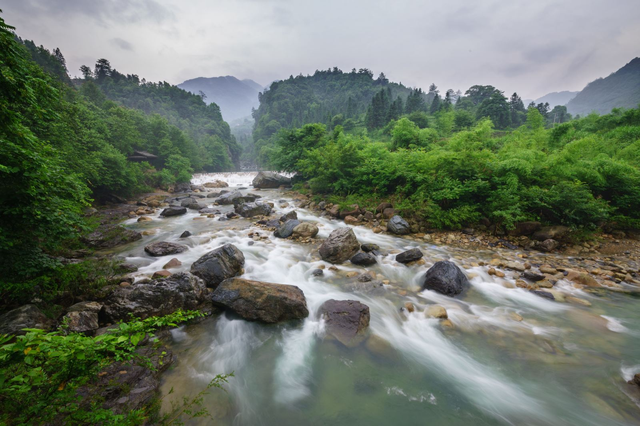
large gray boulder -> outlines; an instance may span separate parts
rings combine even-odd
[[[366,331],[369,325],[370,319],[370,312],[368,306],[357,301],[351,300],[338,300],[330,299],[323,303],[319,310],[319,314],[325,320],[325,329],[327,334],[335,338],[347,347],[352,347],[357,345],[362,342],[366,336]]]
[[[409,224],[401,216],[395,215],[388,221],[387,226],[388,231],[394,234],[401,235],[405,235],[411,233],[411,228]]]
[[[373,265],[377,263],[375,256],[371,253],[359,252],[350,259],[350,262],[355,265],[366,266],[368,266]]]
[[[343,227],[333,231],[320,247],[319,252],[322,259],[328,262],[335,264],[343,263],[353,257],[358,251],[360,246],[352,229],[348,227]]]
[[[181,253],[189,249],[186,245],[164,241],[160,241],[148,245],[144,247],[144,251],[150,255],[157,257],[175,254]]]
[[[396,255],[396,261],[400,263],[406,264],[418,260],[424,256],[422,252],[418,248],[414,248],[403,252]]]
[[[221,196],[216,199],[216,202],[221,205],[239,205],[243,203],[248,203],[256,201],[260,196],[253,194],[248,194],[244,195],[239,191],[237,190],[232,192],[222,194]]]
[[[160,214],[160,216],[167,217],[182,215],[187,213],[187,209],[186,207],[178,206],[170,206],[172,207],[165,208]]]
[[[422,289],[429,289],[448,296],[454,296],[461,293],[465,289],[469,287],[469,282],[466,276],[453,262],[447,261],[438,261],[428,270],[422,280]]]
[[[267,283],[239,278],[231,278],[222,282],[213,292],[211,301],[214,305],[234,312],[246,320],[270,323],[306,318],[309,313],[303,292],[297,286]]]
[[[29,328],[48,329],[53,325],[53,321],[49,319],[33,304],[29,304],[10,311],[0,316],[0,334],[21,335],[27,333],[22,329]]]
[[[287,177],[278,174],[274,172],[262,171],[264,172],[259,172],[257,176],[253,180],[251,185],[255,188],[278,188],[283,185],[291,185],[291,179]]]
[[[95,302],[81,302],[75,304],[68,308],[68,311],[64,318],[67,325],[67,330],[71,332],[90,334],[93,334],[99,327],[99,313],[102,307],[102,304]]]
[[[278,238],[287,238],[293,234],[293,230],[301,223],[295,219],[289,219],[283,224],[277,228],[274,232],[274,236]]]
[[[245,260],[243,253],[235,246],[231,244],[226,244],[207,253],[191,265],[191,272],[195,275],[203,279],[207,287],[215,288],[223,281],[229,278],[241,275]]]
[[[142,319],[153,316],[169,315],[179,309],[190,310],[199,308],[205,303],[207,291],[203,280],[187,272],[173,274],[169,277],[145,283],[140,283],[125,287],[119,287],[105,298],[102,313],[106,322],[115,322],[119,320],[129,320],[130,314]]]
[[[235,212],[243,217],[248,218],[261,215],[263,216],[267,216],[271,214],[272,208],[267,204],[259,202],[250,202],[248,203],[243,203],[235,206]]]

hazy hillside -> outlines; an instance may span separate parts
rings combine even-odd
[[[548,103],[551,109],[558,105],[563,106],[565,105],[576,96],[580,92],[570,91],[563,91],[559,92],[553,92],[545,95],[535,100],[535,104],[544,103]]]
[[[232,76],[222,76],[220,77],[201,77],[185,81],[177,86],[181,88],[195,94],[202,92],[206,95],[205,103],[210,103],[214,102],[220,107],[223,118],[227,121],[230,121],[251,115],[252,108],[257,108],[259,104],[258,97],[258,93],[263,89],[261,85],[252,80],[246,79],[242,81]]]
[[[609,113],[614,108],[622,107],[625,108],[636,108],[640,103],[640,58],[635,58],[619,70],[605,78],[598,79],[590,83],[567,104],[568,111],[572,114],[578,114],[583,115],[588,114],[594,111],[603,114]]]

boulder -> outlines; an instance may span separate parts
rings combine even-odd
[[[509,235],[516,236],[527,236],[531,235],[537,231],[541,228],[541,223],[536,221],[528,221],[526,222],[519,222],[515,224],[515,229],[509,231]]]
[[[470,286],[469,282],[466,276],[453,262],[447,261],[438,261],[428,270],[422,280],[422,289],[429,289],[448,296],[454,296],[461,293],[466,288]]]
[[[159,271],[153,272],[152,279],[158,279],[167,278],[171,276],[172,274],[171,272],[165,269],[162,270]]]
[[[121,320],[129,320],[130,314],[143,319],[152,316],[168,315],[179,309],[190,310],[199,308],[206,300],[206,288],[203,280],[187,272],[173,274],[167,278],[116,288],[105,300],[101,314],[106,322],[115,322]]]
[[[382,216],[386,219],[390,219],[391,218],[395,215],[395,209],[391,208],[387,208],[382,212]]]
[[[0,334],[18,335],[22,335],[27,332],[22,329],[29,328],[48,329],[53,325],[53,321],[49,319],[33,304],[28,304],[8,312],[0,316]]]
[[[557,241],[553,239],[547,239],[539,243],[538,241],[535,245],[536,249],[537,248],[541,251],[546,252],[550,252],[557,248],[559,245],[558,241]]]
[[[178,206],[170,206],[172,207],[165,208],[160,214],[160,216],[167,217],[182,215],[187,213],[187,209],[186,207]]]
[[[163,269],[169,269],[178,267],[182,265],[182,263],[179,259],[175,258],[173,258],[163,266]]]
[[[202,185],[206,188],[224,188],[229,187],[228,183],[220,180],[215,180],[212,182],[207,182]]]
[[[533,232],[532,239],[539,241],[544,241],[549,239],[558,240],[562,240],[566,236],[567,236],[570,230],[567,226],[548,226],[542,228],[534,233]]]
[[[424,256],[420,249],[416,248],[408,250],[396,255],[396,261],[400,263],[406,264],[420,259]]]
[[[322,259],[328,262],[335,264],[342,263],[351,258],[357,253],[360,246],[352,229],[348,227],[343,227],[333,231],[320,247],[319,252]]]
[[[426,317],[442,319],[446,319],[448,318],[448,314],[445,308],[439,305],[430,305],[425,309],[424,313]]]
[[[358,252],[360,253],[355,254],[350,260],[352,264],[357,265],[365,266],[369,266],[377,263],[376,259],[374,255],[370,253]]]
[[[102,249],[110,248],[142,239],[142,234],[136,231],[130,230],[118,225],[102,225],[93,232],[83,237],[82,241],[89,246],[93,248]]]
[[[282,222],[286,222],[288,220],[293,219],[298,220],[297,213],[295,210],[293,210],[289,212],[282,216],[281,216],[279,220]]]
[[[402,235],[410,234],[411,230],[410,226],[401,216],[396,215],[391,218],[387,224],[387,230],[393,234]]]
[[[359,223],[358,219],[356,217],[349,215],[344,218],[344,220],[345,224],[350,225],[355,225]]]
[[[95,302],[81,302],[75,304],[68,308],[68,311],[64,318],[68,327],[67,330],[71,332],[93,334],[99,327],[99,313],[102,307],[102,304]]]
[[[360,210],[359,205],[355,204],[351,206],[350,207],[350,208],[342,210],[339,213],[339,217],[344,220],[345,219],[349,216],[350,216],[354,219],[360,214]]]
[[[181,253],[189,249],[185,245],[164,241],[160,241],[148,245],[144,247],[144,251],[150,255],[157,257]]]
[[[291,179],[287,177],[278,174],[274,172],[264,171],[260,171],[257,175],[253,180],[251,185],[256,188],[270,189],[268,188],[276,189],[283,185],[287,186],[291,184]]]
[[[191,208],[190,206],[193,204],[198,205],[198,200],[194,198],[188,197],[189,198],[182,199],[180,202],[180,206],[184,207]]]
[[[180,236],[180,238],[186,238],[192,235],[193,234],[189,231],[187,230],[183,232]]]
[[[338,205],[334,205],[326,211],[331,216],[335,218],[337,218],[339,215],[339,207]]]
[[[636,384],[634,385],[640,386],[640,373],[636,373],[631,381],[632,384]]]
[[[392,209],[393,207],[393,205],[389,203],[380,203],[376,208],[375,212],[378,213],[382,213],[387,209]]]
[[[348,283],[343,286],[346,291],[366,294],[372,296],[380,296],[386,293],[383,282],[378,280],[374,280],[366,281],[359,279],[355,282]]]
[[[293,230],[293,235],[296,237],[302,237],[313,238],[318,234],[319,230],[315,224],[307,222],[304,222],[297,225]]]
[[[381,249],[380,248],[377,244],[367,243],[366,243],[361,245],[361,250],[368,253],[369,252],[378,251]]]
[[[290,320],[305,319],[309,314],[303,292],[297,286],[267,283],[239,278],[231,278],[222,282],[215,290],[212,295],[212,303],[216,306],[232,311],[247,320],[274,323]]]
[[[330,299],[323,303],[319,310],[319,315],[325,320],[325,329],[327,334],[335,338],[344,345],[348,347],[353,347],[359,344],[365,339],[370,320],[370,311],[368,306],[357,301],[351,300],[338,300]]]
[[[267,204],[259,202],[250,202],[248,203],[243,203],[235,206],[235,212],[243,217],[248,218],[261,215],[263,216],[267,216],[271,214],[272,208]]]
[[[216,202],[221,205],[229,205],[237,203],[241,201],[245,201],[243,196],[241,192],[236,190],[236,191],[226,193],[217,198]],[[254,201],[255,200],[249,200]]]
[[[274,232],[274,236],[278,238],[286,238],[290,237],[293,233],[294,229],[301,224],[298,220],[294,219],[289,219],[283,224],[277,228]]]
[[[195,275],[203,279],[207,287],[216,288],[220,283],[226,279],[240,275],[245,262],[244,255],[238,248],[231,244],[227,244],[211,251],[206,254],[193,263],[191,267],[191,272]]]
[[[522,276],[526,279],[534,282],[541,281],[545,279],[545,276],[531,271],[525,271]]]

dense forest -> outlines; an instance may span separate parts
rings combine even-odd
[[[398,209],[426,221],[431,227],[448,229],[474,225],[491,224],[496,231],[512,229],[516,222],[534,220],[549,224],[563,224],[573,228],[594,229],[599,226],[636,230],[640,225],[640,109],[617,110],[606,116],[591,115],[546,129],[544,117],[534,105],[527,110],[525,123],[511,132],[496,132],[492,121],[487,118],[456,132],[455,112],[436,114],[436,126],[422,129],[407,117],[393,123],[386,139],[375,140],[363,135],[354,135],[337,126],[330,132],[324,124],[312,124],[280,133],[272,157],[273,163],[278,169],[296,173],[300,182],[307,182],[314,194],[335,195],[340,203],[374,206],[382,200],[391,200]]]
[[[67,74],[65,60],[58,48],[53,53],[28,41],[21,41],[3,21],[0,28],[1,58],[0,88],[2,92],[0,115],[0,159],[0,203],[3,207],[0,225],[0,262],[5,282],[22,282],[55,267],[57,263],[51,255],[63,243],[88,230],[88,224],[81,213],[94,200],[106,200],[142,192],[155,187],[167,188],[179,182],[188,182],[194,170],[226,170],[236,168],[231,160],[238,161],[240,150],[215,104],[206,105],[201,98],[165,83],[143,83],[134,76],[124,76],[111,68],[106,60],[99,60],[94,70],[83,67],[85,79],[73,85]],[[151,163],[126,161],[135,150],[149,151],[157,157]],[[10,291],[11,285],[3,285],[3,291]]]
[[[264,167],[273,166],[274,151],[279,132],[312,123],[322,123],[330,130],[339,125],[349,133],[378,137],[387,136],[399,118],[406,118],[423,130],[423,136],[438,129],[446,133],[471,128],[477,121],[487,118],[491,119],[496,129],[503,130],[517,128],[526,121],[527,109],[517,92],[507,98],[502,91],[490,85],[474,85],[464,93],[450,89],[442,95],[435,84],[431,85],[426,93],[420,88],[408,88],[399,83],[391,83],[382,72],[376,80],[369,69],[353,70],[350,74],[334,68],[326,71],[318,71],[312,76],[298,76],[274,83],[260,97],[260,106],[254,113],[255,122],[253,136],[255,143],[253,151],[258,164]],[[546,122],[559,124],[572,119],[565,106],[555,106],[552,110],[548,103],[533,104]]]

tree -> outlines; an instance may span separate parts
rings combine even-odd
[[[548,121],[550,125],[561,124],[570,121],[572,118],[571,114],[567,110],[567,106],[556,105],[550,112],[548,115]]]
[[[102,58],[97,61],[95,65],[94,74],[96,80],[101,81],[107,77],[111,76],[112,71],[110,63],[107,59]]]
[[[91,69],[87,66],[86,65],[82,65],[80,68],[81,73],[82,73],[85,80],[91,80],[93,77],[93,73]]]
[[[550,106],[548,102],[544,102],[546,103],[540,103],[534,106],[538,109],[538,110],[544,119],[546,120],[549,118],[549,114]]]
[[[386,86],[389,82],[389,80],[388,80],[383,72],[381,72],[375,83],[383,86]]]
[[[488,99],[486,99],[478,106],[477,117],[479,119],[486,117],[491,119],[497,129],[506,129],[511,123],[509,105],[506,98],[498,91],[494,91]]]
[[[490,98],[494,93],[498,93],[502,96],[502,93],[494,87],[490,85],[474,85],[468,89],[465,93],[466,97],[476,106],[480,105],[484,101]]]
[[[56,48],[53,53],[54,58],[58,61],[65,71],[66,72],[68,72],[66,61],[62,53],[59,48]]]
[[[434,96],[430,106],[430,113],[433,115],[437,113],[440,110],[441,106],[441,99],[438,93],[434,91],[435,95],[436,96]]]
[[[514,92],[509,100],[509,104],[511,123],[512,126],[517,127],[521,125],[525,122],[526,118],[526,110],[524,106],[523,102],[521,98],[518,94]]]
[[[418,126],[407,118],[402,118],[396,123],[391,132],[392,135],[393,149],[404,148],[409,148],[410,145],[419,143],[419,130]]]
[[[408,114],[421,111],[426,112],[427,110],[426,103],[424,99],[424,92],[419,88],[411,91],[408,96],[405,108],[405,113]]]

